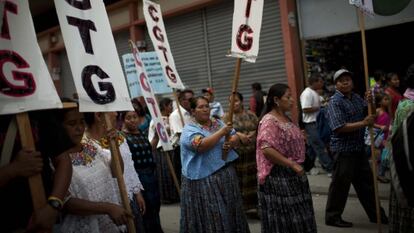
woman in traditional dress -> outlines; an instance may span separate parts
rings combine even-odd
[[[257,209],[257,181],[256,150],[256,131],[258,123],[258,118],[253,112],[245,110],[243,104],[243,97],[241,93],[237,92],[235,96],[233,120],[233,126],[236,131],[237,136],[240,138],[240,144],[235,150],[239,156],[234,165],[239,181],[240,189],[242,194],[244,210]],[[229,115],[227,112],[223,118],[225,122],[229,122]],[[231,101],[231,96],[228,100]]]
[[[87,127],[82,141],[82,145],[90,150],[96,150],[99,155],[104,161],[108,167],[112,168],[112,157],[109,145],[109,137],[116,141],[116,144],[119,148],[123,170],[123,176],[128,196],[134,216],[136,230],[138,231],[143,230],[141,214],[144,214],[146,210],[146,206],[142,194],[143,187],[134,168],[130,150],[129,149],[126,139],[115,129],[107,130],[105,123],[104,114],[108,114],[111,121],[115,126],[117,114],[116,112],[100,113],[94,113],[86,112],[84,116]],[[118,199],[121,200],[120,198],[118,184],[115,177],[113,179],[115,184],[114,188]]]
[[[284,84],[275,84],[269,90],[264,115],[260,121],[258,131],[256,152],[259,188],[258,195],[262,221],[262,232],[265,233],[287,232],[292,233],[312,233],[317,231],[313,207],[312,198],[307,178],[301,165],[304,161],[305,157],[305,144],[304,137],[298,126],[291,122],[290,118],[285,114],[293,108],[292,96],[289,87]]]
[[[60,142],[64,139],[73,143],[72,147],[64,153],[70,157],[73,170],[71,183],[69,189],[70,195],[67,196],[67,201],[64,206],[64,211],[66,214],[61,225],[58,230],[62,232],[86,232],[90,233],[113,232],[120,232],[126,228],[121,225],[126,223],[127,219],[130,215],[120,204],[120,199],[115,189],[116,183],[112,176],[110,166],[105,158],[99,152],[96,148],[81,143],[85,128],[84,115],[80,113],[77,108],[73,108],[60,110],[52,110],[48,116],[49,131],[44,131],[41,135],[48,139],[48,143],[54,147],[58,147]]]
[[[154,156],[156,161],[157,167],[157,171],[159,186],[161,202],[164,203],[175,203],[179,201],[179,194],[174,184],[170,169],[169,169],[166,156],[169,155],[172,162],[176,161],[175,156],[179,156],[179,154],[175,154],[174,151],[165,152],[162,148],[160,141],[156,146],[156,151],[154,151]],[[173,110],[172,101],[170,98],[164,98],[159,101],[159,106],[164,124],[169,135],[170,135],[169,116]],[[148,140],[151,141],[157,137],[156,132],[155,125],[152,119],[149,128]]]
[[[407,205],[402,202],[403,201],[397,198],[402,196],[397,194],[395,189],[398,185],[398,182],[394,179],[398,176],[396,174],[398,167],[394,166],[393,157],[394,156],[390,156],[390,167],[392,180],[391,181],[392,185],[391,185],[389,214],[390,218],[389,227],[389,233],[410,232],[414,232],[414,208]],[[392,132],[394,136],[397,130],[403,122],[414,109],[414,63],[407,69],[406,82],[407,89],[404,94],[404,99],[400,101],[396,111],[392,127]],[[401,186],[398,188],[401,189]]]
[[[161,205],[158,183],[156,172],[156,166],[152,151],[153,151],[153,147],[146,137],[138,127],[139,121],[139,117],[136,111],[132,111],[121,113],[121,120],[123,121],[122,134],[126,137],[128,145],[131,151],[131,157],[134,165],[135,171],[139,176],[144,188],[142,192],[146,205],[146,211],[143,217],[143,224],[145,229],[145,233],[162,233],[163,231],[161,226],[159,214]],[[156,145],[158,141],[153,140],[152,144]]]
[[[209,101],[203,97],[197,97],[190,100],[193,119],[191,123],[185,125],[181,137],[182,184],[181,191],[181,209],[180,232],[184,233],[189,232],[205,233],[209,232],[213,233],[242,233],[249,232],[248,225],[242,207],[242,200],[239,189],[237,176],[232,163],[238,156],[232,148],[238,145],[239,138],[232,129],[221,121],[210,117]],[[231,135],[229,142],[225,142],[224,137],[230,133]],[[221,159],[224,153],[228,156],[225,160]]]

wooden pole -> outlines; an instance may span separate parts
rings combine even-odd
[[[123,206],[126,210],[126,211],[132,215],[133,215],[131,210],[130,203],[127,193],[126,186],[124,180],[123,173],[120,162],[121,159],[120,154],[119,148],[116,141],[110,138],[109,142],[111,154],[112,163],[114,167],[114,174],[117,180],[118,185],[122,202]],[[128,218],[127,226],[128,230],[129,233],[135,233],[135,225],[133,219],[134,218]],[[105,122],[107,131],[108,130],[113,128],[113,126],[110,117],[108,113],[104,113]]]
[[[182,126],[183,128],[185,125],[185,123],[184,118],[182,114],[180,106],[181,106],[179,102],[179,99],[177,95],[176,90],[177,89],[173,88],[173,92],[174,98],[176,102],[176,104],[180,118]]]
[[[176,176],[175,172],[171,159],[169,151],[164,151],[163,150],[162,155],[164,155],[167,161],[168,166],[175,186],[177,190],[179,196],[181,196],[180,186],[178,180],[177,176]]]
[[[378,231],[380,233],[382,232],[381,218],[380,211],[380,203],[378,195],[378,191],[377,170],[377,156],[375,151],[374,142],[373,129],[371,125],[369,128],[369,132],[371,144],[370,148],[371,148],[372,171],[374,186],[375,198],[376,208],[376,212]],[[360,29],[361,33],[362,46],[363,52],[364,67],[365,81],[366,87],[368,92],[370,90],[368,70],[368,64],[366,47],[365,30],[364,17],[362,11],[357,8]],[[373,104],[371,101],[368,105],[368,114],[371,115],[374,113]]]
[[[234,107],[236,92],[237,92],[240,75],[240,70],[242,59],[237,57],[235,71],[233,79],[231,97],[229,109],[228,122],[226,122],[224,123],[231,125],[229,126],[233,126],[233,119]],[[227,159],[228,151],[224,151],[223,149],[222,154],[222,158],[225,162]],[[226,135],[226,140],[224,141],[228,142],[230,138],[230,134]]]
[[[11,157],[12,157],[12,153],[14,146],[17,133],[17,126],[16,119],[13,117],[10,122],[3,143],[3,147],[1,152],[0,161],[0,167],[2,167],[10,163]]]
[[[28,115],[25,111],[24,113],[20,113],[16,115],[16,118],[18,126],[21,142],[21,146],[26,149],[35,151],[36,150],[31,127]],[[32,199],[32,202],[34,210],[37,210],[41,208],[46,205],[46,197],[41,176],[41,174],[37,174],[28,178],[29,185]]]

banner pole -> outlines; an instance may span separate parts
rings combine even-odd
[[[229,124],[232,128],[233,124],[233,118],[234,108],[235,98],[238,87],[238,85],[240,77],[240,70],[242,58],[237,58],[236,63],[235,71],[233,79],[231,96],[229,109],[228,122],[225,122],[225,124]],[[227,160],[228,152],[223,150],[222,153],[222,160],[226,161]],[[226,134],[225,142],[228,142],[230,139],[230,134],[228,134],[227,136]]]
[[[374,186],[375,199],[376,207],[376,212],[378,232],[381,233],[382,231],[380,209],[380,203],[378,195],[378,191],[377,170],[377,163],[376,165],[377,157],[377,152],[376,154],[374,143],[373,128],[371,125],[369,128],[370,141],[371,143],[370,147],[371,149],[372,171]],[[364,69],[365,83],[367,91],[371,90],[370,89],[369,80],[367,55],[366,46],[365,31],[364,16],[361,10],[357,9],[360,29],[361,33],[362,48],[363,50]],[[373,105],[372,101],[368,103],[368,114],[371,115],[374,113]]]
[[[123,206],[128,213],[132,215],[133,215],[131,210],[130,203],[127,193],[126,186],[124,180],[123,173],[120,162],[121,156],[120,158],[120,153],[119,148],[116,141],[112,139],[109,140],[110,149],[111,153],[112,163],[114,167],[114,174],[117,180],[118,185]],[[133,220],[134,219],[129,217],[128,220],[127,224],[128,232],[130,233],[134,233],[136,232],[135,227],[135,225]],[[104,113],[105,123],[107,131],[108,130],[113,128],[113,126],[110,117],[108,113]]]
[[[177,107],[180,118],[180,120],[183,128],[185,125],[185,123],[184,118],[182,114],[179,101],[176,90],[177,89],[173,88],[173,92],[174,98],[176,102]]]
[[[16,117],[21,143],[22,148],[35,151],[36,150],[31,127],[29,117],[27,112],[26,112],[16,114]],[[37,174],[28,178],[29,185],[32,199],[32,202],[34,210],[37,210],[43,207],[46,203],[46,197],[45,193],[42,179],[41,174]]]
[[[162,154],[164,154],[166,158],[169,169],[170,172],[173,179],[174,184],[177,190],[179,197],[181,197],[181,192],[180,187],[177,176],[176,176],[169,151],[163,151]]]

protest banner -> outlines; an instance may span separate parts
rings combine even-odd
[[[74,81],[79,98],[80,112],[101,112],[124,111],[133,111],[126,83],[116,49],[114,40],[108,18],[103,1],[93,1],[87,0],[81,1],[70,1],[54,0],[55,5]],[[111,153],[112,164],[117,181],[123,206],[127,212],[132,213],[129,199],[127,193],[120,161],[121,159],[119,149],[115,141],[111,139],[109,144]],[[135,232],[134,220],[128,217],[127,224],[128,232]],[[108,114],[104,114],[105,119],[106,129],[109,130],[114,127]]]
[[[173,58],[166,33],[161,10],[160,5],[148,0],[143,0],[143,7],[144,15],[146,23],[151,40],[159,58],[169,85],[173,89],[173,93],[177,106],[179,106],[179,102],[176,90],[174,89],[183,89],[185,88],[181,80],[175,67],[175,63]],[[183,127],[184,127],[184,119],[180,108],[178,107],[179,116]]]
[[[11,1],[0,1],[0,26],[1,30],[0,39],[0,115],[7,114],[16,114],[16,121],[13,119],[6,134],[6,139],[14,145],[17,127],[19,131],[21,144],[22,148],[34,151],[36,150],[31,127],[27,111],[54,108],[61,108],[62,104],[57,93],[38,45],[31,14],[30,13],[28,1],[21,0]],[[46,198],[41,175],[37,174],[28,178],[29,185],[34,209],[41,209],[46,203]],[[2,155],[2,164],[4,165],[10,162],[12,150],[7,148],[9,145],[4,144]]]
[[[257,58],[259,47],[259,40],[262,21],[263,7],[263,0],[255,0],[257,1],[247,0],[242,1],[238,0],[234,0],[234,4],[233,25],[231,41],[232,47],[229,56],[233,57],[237,57],[235,72],[232,83],[232,87],[228,119],[231,121],[225,123],[233,125],[233,118],[235,98],[240,77],[240,68],[242,59],[248,62],[254,63]],[[227,161],[227,151],[223,151],[222,160]],[[226,142],[229,142],[230,135],[226,135]]]
[[[62,105],[42,56],[37,40],[32,19],[27,1],[2,1],[1,21],[0,50],[0,114],[11,114],[25,112],[33,110],[56,108],[61,108]]]
[[[133,55],[129,53],[127,54],[122,55],[123,66],[126,77],[127,84],[131,99],[141,96],[142,96],[141,87],[140,89],[139,82],[137,72],[135,65],[135,61]]]
[[[139,55],[143,64],[150,84],[152,88],[153,94],[160,94],[171,93],[172,89],[168,85],[156,52],[140,52]],[[122,59],[126,76],[128,88],[130,93],[131,98],[135,98],[142,95],[141,89],[139,86],[137,71],[135,65],[135,61],[132,53],[122,55]]]
[[[162,65],[164,74],[167,79],[168,83],[171,88],[180,89],[184,89],[184,85],[182,83],[178,73],[176,69],[174,60],[172,55],[165,28],[162,16],[160,5],[148,0],[143,0],[143,7],[144,15],[149,34],[152,42]]]
[[[234,0],[234,9],[232,29],[231,53],[230,56],[239,58],[243,58],[245,61],[253,63],[255,62],[258,55],[259,47],[259,40],[261,28],[262,21],[263,7],[263,0],[246,0],[242,1],[238,0]]]
[[[149,79],[147,75],[146,69],[140,55],[139,51],[135,45],[131,40],[130,42],[132,49],[132,54],[134,58],[136,70],[138,75],[142,94],[147,105],[155,125],[155,131],[157,132],[163,151],[161,154],[166,157],[167,162],[169,169],[171,175],[178,193],[180,193],[180,189],[177,177],[175,173],[174,169],[169,152],[173,150],[172,144],[163,120],[161,114],[161,112],[152,87],[149,82]]]
[[[139,82],[141,88],[141,92],[147,105],[151,115],[153,121],[162,146],[165,152],[173,149],[170,141],[169,136],[161,116],[161,112],[158,105],[155,95],[151,86],[148,78],[142,61],[137,48],[133,43],[129,43],[132,45],[132,55],[133,55],[138,76]]]
[[[161,94],[172,93],[173,91],[168,85],[167,79],[163,72],[162,68],[161,63],[156,52],[143,52],[139,54],[142,61],[143,62],[146,73],[153,91],[156,94]]]
[[[87,112],[129,111],[133,110],[125,80],[123,76],[122,67],[119,60],[112,32],[103,2],[86,0],[81,2],[77,1],[55,1],[55,4],[62,33],[75,85],[79,98],[80,112]]]
[[[374,14],[374,9],[372,0],[349,0],[349,3],[357,7],[361,10],[369,15],[373,16],[375,13]]]

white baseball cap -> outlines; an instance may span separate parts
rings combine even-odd
[[[341,69],[337,71],[336,71],[333,77],[333,81],[335,82],[338,78],[345,74],[347,74],[351,76],[352,76],[352,73],[346,69]]]

